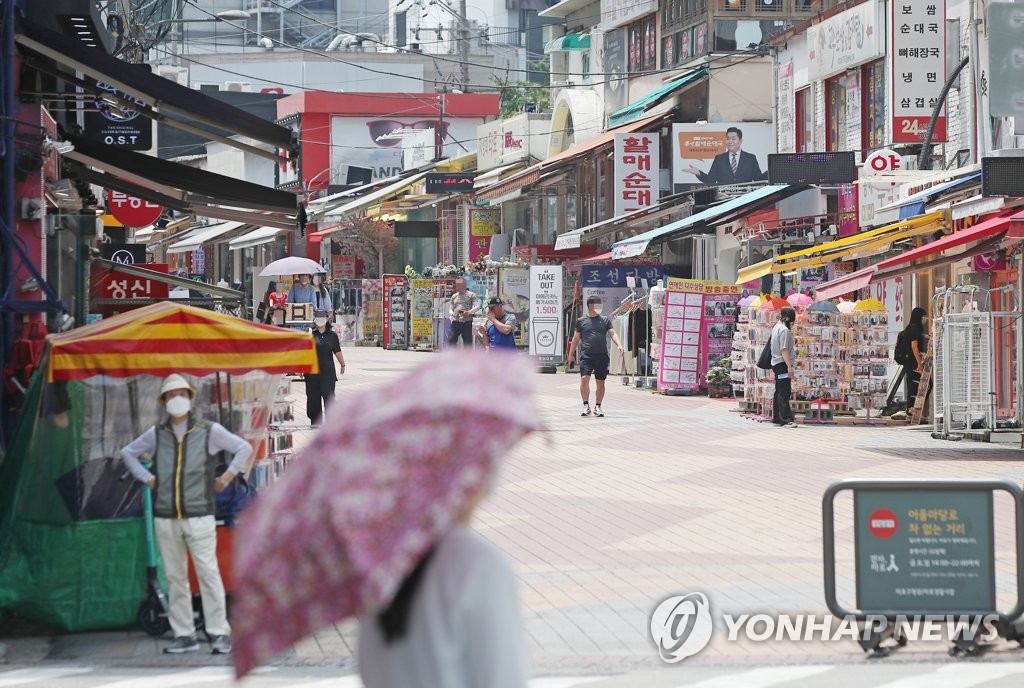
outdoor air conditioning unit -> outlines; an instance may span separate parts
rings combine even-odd
[[[251,92],[251,88],[252,86],[250,82],[230,81],[226,81],[224,90],[228,92]]]
[[[154,71],[157,75],[161,77],[177,83],[184,86],[188,86],[188,69],[183,67],[178,67],[171,65],[157,65]]]

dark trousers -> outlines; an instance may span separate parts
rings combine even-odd
[[[909,409],[913,407],[917,396],[921,374],[916,371],[916,363],[912,366],[903,366],[905,375],[907,398],[907,408]]]
[[[792,384],[791,379],[788,375],[780,379],[779,375],[788,373],[788,368],[784,362],[775,365],[772,369],[775,375],[775,390],[773,400],[773,423],[783,425],[787,423],[794,422],[795,418],[791,408],[790,400],[792,393]]]
[[[472,321],[462,322],[452,321],[451,323],[448,341],[449,346],[455,346],[461,337],[464,346],[473,346],[473,325]]]
[[[329,403],[333,401],[335,397],[336,378],[327,378],[320,374],[305,374],[305,388],[307,399],[307,415],[312,425],[319,425],[324,411]]]

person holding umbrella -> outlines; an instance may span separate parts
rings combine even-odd
[[[316,298],[317,289],[312,283],[312,274],[301,274],[297,282],[293,282],[288,294],[287,303],[314,303]]]
[[[315,310],[313,316],[314,326],[311,331],[315,342],[320,372],[316,374],[305,373],[304,377],[307,400],[307,414],[312,427],[319,427],[322,415],[328,404],[334,401],[336,384],[338,379],[334,364],[335,358],[340,366],[340,373],[344,375],[346,366],[338,336],[330,327],[329,321],[330,311],[324,310]]]
[[[500,458],[518,441],[541,426],[532,387],[535,378],[527,361],[508,355],[502,362],[502,375],[494,376],[494,356],[478,351],[444,353],[395,382],[345,397],[328,409],[325,425],[279,480],[244,514],[236,539],[235,567],[246,572],[247,584],[235,593],[232,620],[235,626],[234,662],[238,678],[323,626],[352,616],[360,619],[359,668],[366,688],[434,687],[463,688],[526,688],[528,669],[516,578],[507,557],[469,527],[476,508],[496,482]]]

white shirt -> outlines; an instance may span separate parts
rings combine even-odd
[[[432,558],[428,563],[416,592],[405,637],[385,645],[375,613],[360,619],[359,658],[360,674],[367,688],[525,688],[528,674],[523,626],[518,603],[518,584],[510,563],[503,553],[465,526],[456,525],[441,540]]]
[[[233,474],[238,474],[243,470],[253,450],[250,444],[244,439],[230,432],[219,423],[212,422],[209,429],[207,450],[212,455],[223,450],[234,455],[228,469]],[[152,457],[156,449],[157,436],[155,426],[151,427],[121,450],[122,459],[128,469],[138,481],[147,482],[154,475],[141,465],[140,458],[144,456]],[[172,428],[179,442],[187,430],[187,420],[180,423],[172,423]]]

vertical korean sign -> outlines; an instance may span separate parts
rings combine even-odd
[[[616,134],[614,140],[615,216],[621,215],[658,204],[660,192],[660,140],[658,134],[643,132]]]
[[[703,320],[701,331],[701,348],[705,355],[701,358],[698,379],[698,384],[702,387],[706,386],[705,372],[725,358],[731,357],[733,338],[736,329],[738,308],[737,303],[741,294],[741,287],[737,285],[727,285],[719,283],[706,283],[704,287]]]
[[[413,279],[411,283],[412,296],[411,321],[411,343],[415,346],[432,346],[434,297],[434,284],[432,279]]]
[[[407,317],[406,298],[409,285],[409,280],[406,275],[382,275],[383,299],[383,344],[385,349],[406,349],[408,344],[407,335]]]
[[[944,2],[927,2],[923,0],[893,0],[892,4],[892,69],[891,80],[893,92],[893,141],[897,143],[923,143],[933,111],[946,78],[945,67],[945,33],[946,11]],[[945,104],[937,119],[932,138],[932,142],[945,142],[947,138]]]
[[[562,315],[563,283],[563,266],[530,266],[529,354],[538,359],[538,363],[551,364],[561,363],[563,357]]]
[[[793,61],[791,60],[778,67],[777,91],[778,103],[778,116],[777,120],[778,150],[781,153],[796,152],[796,125],[795,106],[794,73]]]
[[[474,263],[489,253],[491,237],[499,232],[500,208],[475,208],[470,211],[470,233],[469,262]],[[499,256],[491,256],[495,259],[499,259]]]
[[[705,283],[701,281],[669,279],[665,296],[665,316],[661,355],[659,363],[658,390],[677,390],[696,392],[700,389],[699,379],[701,332],[703,314]]]

